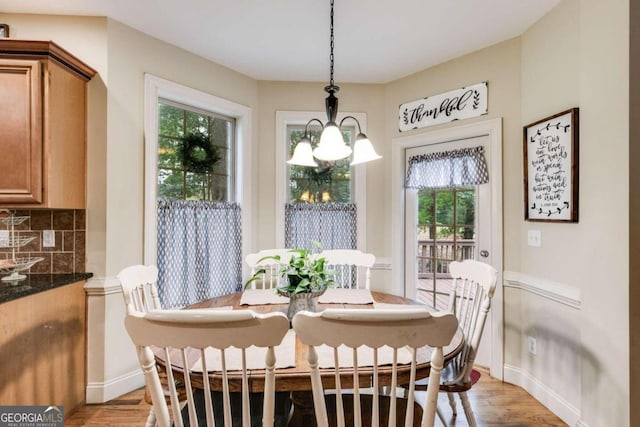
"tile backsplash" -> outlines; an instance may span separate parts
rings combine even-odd
[[[32,266],[29,272],[34,274],[67,273],[85,272],[86,256],[86,246],[85,241],[86,237],[85,210],[16,210],[16,216],[30,216],[23,224],[14,226],[17,237],[28,237],[35,236],[34,240],[22,247],[16,249],[16,257],[41,257],[45,259]],[[53,230],[56,244],[52,247],[43,247],[43,230]],[[12,248],[0,247],[0,259],[12,258]],[[5,230],[4,226],[0,224],[0,230]]]

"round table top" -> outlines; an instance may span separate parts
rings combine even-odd
[[[276,369],[276,391],[311,391],[310,370],[307,359],[307,348],[296,336],[295,351],[295,367]],[[280,311],[286,313],[289,304],[240,305],[241,292],[210,299],[190,306],[185,309],[198,308],[213,308],[230,306],[235,310],[250,309],[258,313],[265,313]],[[376,303],[409,305],[422,305],[416,301],[398,296],[380,292],[371,291],[372,297]],[[431,351],[430,347],[425,347],[418,350],[418,361],[416,373],[416,380],[429,376]],[[459,353],[463,346],[463,333],[459,328],[448,347],[443,348],[445,364]],[[262,392],[264,385],[264,370],[251,370],[249,378],[249,388],[251,392]],[[373,367],[358,367],[360,387],[372,387]],[[391,385],[391,366],[378,366],[379,386]],[[338,304],[317,304],[318,311],[328,308],[349,308],[374,309],[374,305]],[[341,376],[341,383],[343,388],[353,388],[353,369],[345,368]],[[398,375],[397,384],[408,384],[410,365],[398,365]],[[229,372],[229,386],[231,391],[241,391],[240,374],[236,376]],[[222,390],[221,375],[214,373],[209,375],[209,383],[213,390]],[[334,380],[334,369],[320,369],[326,386],[330,387]],[[172,365],[176,379],[180,379],[182,370],[181,366]],[[191,380],[195,386],[201,385],[202,379],[191,373]],[[158,361],[161,365],[163,361],[160,356]]]

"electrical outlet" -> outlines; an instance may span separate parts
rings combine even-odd
[[[53,230],[43,230],[43,237],[42,246],[45,247],[55,247],[55,231]]]
[[[528,245],[530,246],[537,247],[541,247],[541,232],[538,230],[528,230]]]
[[[528,350],[531,354],[536,355],[537,353],[537,343],[536,338],[532,337],[533,336],[528,336]]]
[[[8,247],[9,245],[9,231],[7,230],[0,230],[0,247]]]

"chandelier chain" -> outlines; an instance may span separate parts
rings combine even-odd
[[[330,5],[330,63],[330,83],[329,81],[330,86],[334,86],[334,0],[331,0]]]

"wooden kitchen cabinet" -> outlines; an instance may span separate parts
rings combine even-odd
[[[84,287],[86,282],[83,280],[5,302],[0,303],[0,361],[0,405],[63,405],[66,417],[85,403],[86,377],[86,298]],[[19,293],[21,287],[28,286],[19,284],[10,289],[3,282],[0,292],[1,297],[11,296],[12,292]],[[44,289],[48,286],[38,285]]]
[[[0,207],[31,208],[35,207],[50,208],[82,209],[86,207],[86,124],[87,82],[95,75],[95,71],[53,42],[0,39]]]

